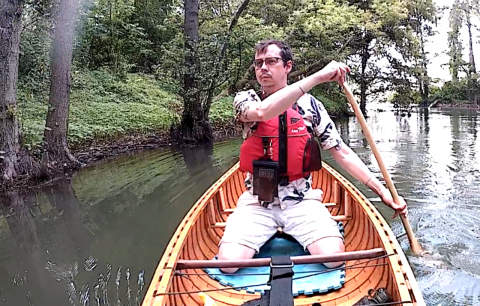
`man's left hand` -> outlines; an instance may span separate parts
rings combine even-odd
[[[388,190],[384,190],[384,191],[381,196],[381,199],[383,203],[395,210],[395,213],[392,218],[393,219],[400,215],[407,217],[408,213],[408,208],[406,202],[403,198],[403,197],[399,196],[399,203],[394,202],[393,198]]]

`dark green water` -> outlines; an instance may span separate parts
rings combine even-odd
[[[0,305],[138,305],[141,301],[161,255],[181,219],[202,193],[225,171],[237,161],[241,140],[233,140],[199,148],[153,150],[120,157],[82,170],[69,182],[65,182],[27,194],[14,193],[0,201]],[[397,117],[391,112],[372,112],[368,123],[398,190],[408,201],[410,208],[409,219],[417,237],[424,248],[432,252],[430,256],[419,258],[410,253],[400,220],[390,221],[410,261],[428,305],[480,305],[480,152],[480,144],[477,138],[479,118],[476,112],[454,111],[415,113],[410,117]],[[355,119],[336,122],[343,139],[353,148],[374,172],[380,175],[377,165]],[[353,182],[375,203],[388,221],[393,213],[359,183]],[[344,174],[327,153],[323,153],[326,161]]]

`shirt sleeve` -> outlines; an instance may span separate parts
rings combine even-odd
[[[235,117],[237,122],[248,121],[247,111],[252,108],[259,106],[258,105],[261,101],[257,94],[256,94],[254,90],[249,90],[247,91],[238,92],[235,97],[233,103],[234,108],[235,112]]]
[[[251,128],[258,122],[248,122],[248,117],[247,113],[250,108],[256,108],[261,101],[260,99],[253,89],[251,90],[238,92],[235,97],[233,103],[234,110],[235,116],[235,122],[240,125],[241,125],[242,129],[242,135],[244,139],[248,138],[251,133]]]
[[[314,134],[319,138],[322,149],[327,150],[337,146],[341,145],[343,142],[336,128],[334,123],[330,117],[324,106],[321,102],[311,95],[310,96],[310,111],[312,115],[312,126]]]

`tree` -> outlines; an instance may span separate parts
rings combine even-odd
[[[449,63],[450,69],[450,73],[452,77],[453,84],[458,83],[459,79],[458,75],[460,67],[463,65],[462,54],[463,49],[462,44],[460,37],[460,32],[463,22],[463,15],[458,0],[456,0],[453,5],[450,11],[449,22],[450,26],[450,30],[448,33],[448,41],[449,49],[448,54],[450,57]]]
[[[410,24],[411,24],[419,43],[417,49],[419,51],[414,53],[415,69],[414,74],[417,79],[420,95],[423,101],[427,101],[429,98],[431,78],[428,75],[427,66],[429,61],[428,54],[425,49],[425,46],[427,39],[435,34],[433,30],[432,24],[436,23],[437,13],[437,9],[432,0],[426,1],[413,1],[410,6]]]
[[[185,68],[183,89],[184,103],[184,108],[181,125],[181,134],[183,139],[188,142],[199,142],[213,139],[213,132],[209,120],[209,114],[214,94],[230,77],[226,60],[228,48],[233,31],[250,0],[243,0],[239,5],[230,22],[223,20],[227,24],[225,28],[218,28],[218,20],[211,18],[220,13],[212,3],[205,3],[210,9],[206,12],[213,12],[213,16],[202,11],[204,15],[201,21],[205,32],[201,36],[199,24],[199,3],[195,0],[185,0],[184,6],[185,12],[185,24],[184,28],[185,36]]]
[[[367,100],[372,100],[387,90],[391,89],[395,81],[392,77],[396,74],[388,74],[388,70],[392,69],[392,60],[396,63],[396,59],[392,55],[391,49],[396,49],[402,56],[403,48],[398,46],[409,41],[411,37],[404,35],[405,29],[405,21],[408,17],[408,10],[406,2],[392,1],[374,1],[370,0],[366,1],[355,1],[349,1],[357,7],[362,17],[363,23],[360,28],[357,28],[355,36],[350,45],[351,54],[349,55],[349,59],[352,63],[353,69],[352,78],[359,84],[360,106],[361,111],[366,115],[366,108]],[[379,63],[382,59],[386,59],[390,62],[390,66],[383,70]]]
[[[68,117],[69,113],[69,101],[71,78],[71,68],[75,22],[77,18],[78,0],[60,0],[56,19],[57,19],[54,35],[53,50],[53,56],[51,64],[51,80],[49,105],[44,136],[45,137],[48,159],[52,164],[56,163],[62,167],[67,162],[76,166],[78,163],[69,150],[67,146]]]
[[[22,149],[20,145],[16,95],[18,76],[19,47],[20,43],[21,23],[21,18],[23,6],[23,0],[2,0],[0,3],[0,111],[1,115],[0,119],[1,123],[0,130],[0,164],[1,179],[6,182],[25,174],[35,173],[36,167],[26,151]]]
[[[185,18],[184,22],[185,42],[185,56],[184,60],[185,64],[184,81],[183,87],[184,109],[182,118],[181,129],[184,139],[188,141],[200,141],[212,138],[212,130],[208,121],[204,120],[200,96],[201,94],[198,77],[200,70],[198,55],[199,33],[199,4],[198,0],[184,0],[184,10]]]
[[[474,0],[455,0],[451,8],[449,17],[450,29],[448,37],[449,47],[449,52],[447,53],[450,57],[449,64],[452,77],[452,83],[460,90],[461,86],[459,77],[459,73],[462,71],[466,74],[467,86],[466,90],[468,91],[467,97],[470,101],[474,101],[477,103],[478,84],[475,61],[473,49],[473,38],[472,27],[475,27],[472,23],[472,15],[478,15],[478,1]],[[467,28],[468,33],[469,57],[468,62],[464,61],[462,57],[463,46],[460,37],[460,32],[464,24]]]
[[[470,101],[475,101],[475,103],[478,103],[476,94],[478,90],[477,89],[478,82],[476,72],[476,68],[474,55],[473,48],[472,25],[473,27],[472,20],[472,11],[474,7],[474,0],[464,0],[460,5],[460,9],[463,11],[465,19],[465,24],[467,28],[469,36],[469,58],[468,69],[466,72],[468,80],[468,90],[469,94],[468,94]]]

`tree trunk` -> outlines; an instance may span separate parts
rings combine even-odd
[[[366,116],[366,106],[367,88],[366,71],[368,60],[370,56],[369,52],[369,48],[370,40],[367,40],[363,46],[361,62],[361,66],[360,87],[361,96],[360,103],[360,109],[364,116]]]
[[[460,66],[462,62],[462,44],[460,38],[460,31],[462,26],[463,20],[462,16],[463,14],[459,2],[455,1],[452,6],[449,17],[449,22],[450,30],[448,33],[448,38],[449,50],[448,54],[450,57],[449,63],[451,76],[452,76],[452,83],[457,84],[459,80],[458,77],[458,71]]]
[[[0,120],[0,180],[6,182],[25,174],[35,174],[36,168],[34,163],[26,151],[21,149],[19,135],[19,127],[17,113],[17,102],[16,98],[18,75],[18,68],[21,25],[21,18],[24,0],[0,0],[0,111],[1,115]]]
[[[78,0],[60,0],[57,15],[57,21],[54,34],[53,53],[51,68],[52,73],[50,90],[49,107],[47,115],[45,132],[44,134],[47,146],[48,160],[50,165],[56,168],[69,167],[75,167],[79,165],[67,148],[68,117],[69,113],[69,93],[71,81],[71,66],[75,25],[77,11],[78,7]]]
[[[469,55],[470,71],[473,73],[477,72],[476,71],[476,67],[475,62],[473,49],[472,30],[472,25],[471,20],[470,11],[468,8],[466,11],[465,9],[466,19],[466,25],[468,30],[469,36]]]
[[[422,84],[421,93],[423,102],[424,101],[428,101],[429,95],[429,79],[427,67],[427,58],[425,50],[425,42],[423,33],[422,24],[420,24],[419,28],[420,40],[422,67]]]
[[[18,67],[21,25],[21,18],[23,3],[21,0],[2,0],[0,8],[0,108],[1,112],[0,147],[0,154],[3,158],[3,162],[1,168],[3,179],[9,180],[17,176],[17,170],[18,154],[20,150],[16,95],[18,75]]]
[[[474,75],[476,72],[476,68],[473,50],[472,27],[470,12],[470,8],[467,6],[465,9],[466,25],[468,30],[469,38],[469,69],[468,86],[469,94],[468,94],[470,101],[476,104],[476,99],[477,83],[474,79]]]
[[[206,139],[213,139],[213,134],[212,129],[208,121],[204,117],[201,100],[201,94],[197,77],[199,69],[198,53],[199,31],[198,19],[199,15],[199,4],[198,0],[184,0],[185,20],[185,63],[184,86],[184,109],[182,119],[181,128],[182,138],[188,142],[200,142]]]

